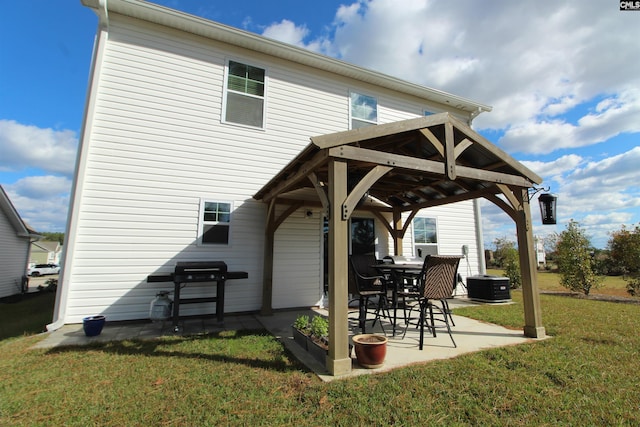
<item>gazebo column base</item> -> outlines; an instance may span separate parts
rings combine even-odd
[[[525,326],[524,329],[524,335],[527,337],[533,338],[537,338],[541,339],[546,337],[545,327],[541,326],[537,327],[533,326]]]
[[[338,376],[350,373],[352,369],[352,358],[338,359],[332,359],[328,357],[327,360],[327,368],[330,373],[334,376]]]

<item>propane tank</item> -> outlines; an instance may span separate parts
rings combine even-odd
[[[150,307],[150,319],[153,321],[163,321],[169,319],[171,315],[171,310],[172,300],[168,297],[169,291],[160,291],[152,301]]]

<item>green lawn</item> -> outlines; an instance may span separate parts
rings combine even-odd
[[[620,276],[603,276],[602,278],[603,282],[601,287],[591,289],[590,294],[595,295],[607,295],[629,297],[626,288],[627,282]],[[567,289],[560,285],[560,276],[558,273],[546,271],[537,271],[537,280],[538,286],[541,291],[550,291],[567,292]],[[500,276],[504,276],[504,271],[497,269],[488,269],[487,274]]]
[[[283,425],[537,425],[640,425],[640,390],[638,376],[640,306],[547,295],[541,295],[543,321],[552,339],[469,354],[452,359],[412,366],[385,373],[323,383],[296,361],[275,338],[262,331],[245,331],[190,338],[172,337],[149,341],[127,341],[84,347],[70,347],[45,350],[29,349],[42,337],[32,336],[0,340],[0,426],[154,426]],[[468,307],[455,313],[520,329],[524,323],[520,292],[513,291],[514,305]],[[0,307],[0,322],[5,320],[4,307]]]

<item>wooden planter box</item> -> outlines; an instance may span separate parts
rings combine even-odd
[[[315,341],[309,336],[304,334],[299,330],[293,327],[292,326],[292,331],[294,342],[309,353],[319,362],[324,366],[326,366],[326,359],[328,354],[328,350],[327,346],[319,343]],[[349,344],[349,356],[350,356],[354,345]]]
[[[305,350],[309,349],[308,348],[307,343],[307,336],[299,330],[294,327],[292,327],[293,338],[296,343],[302,348]]]
[[[307,337],[307,351],[317,360],[323,365],[321,366],[326,366],[326,359],[328,352],[328,348],[324,345],[315,341],[311,337]]]

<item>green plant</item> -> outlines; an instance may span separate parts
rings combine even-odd
[[[324,317],[316,315],[311,321],[311,335],[319,339],[327,339],[329,331],[329,325],[328,320]]]
[[[520,288],[522,283],[518,251],[514,247],[504,251],[504,256],[503,261],[506,275],[510,281],[510,286],[512,289],[516,289]]]
[[[628,294],[632,296],[640,296],[640,278],[634,278],[636,279],[629,280],[626,287]]]
[[[310,329],[310,319],[308,315],[299,315],[295,320],[293,324],[293,327],[304,333],[307,333]]]
[[[570,220],[566,230],[560,234],[557,244],[557,259],[559,271],[561,275],[561,284],[565,287],[573,291],[580,291],[589,296],[590,289],[599,287],[601,281],[594,271],[592,254],[593,249],[583,229],[581,229],[578,222]]]
[[[45,286],[40,285],[36,288],[41,292],[54,292],[57,290],[58,280],[59,279],[51,278],[45,281]]]

